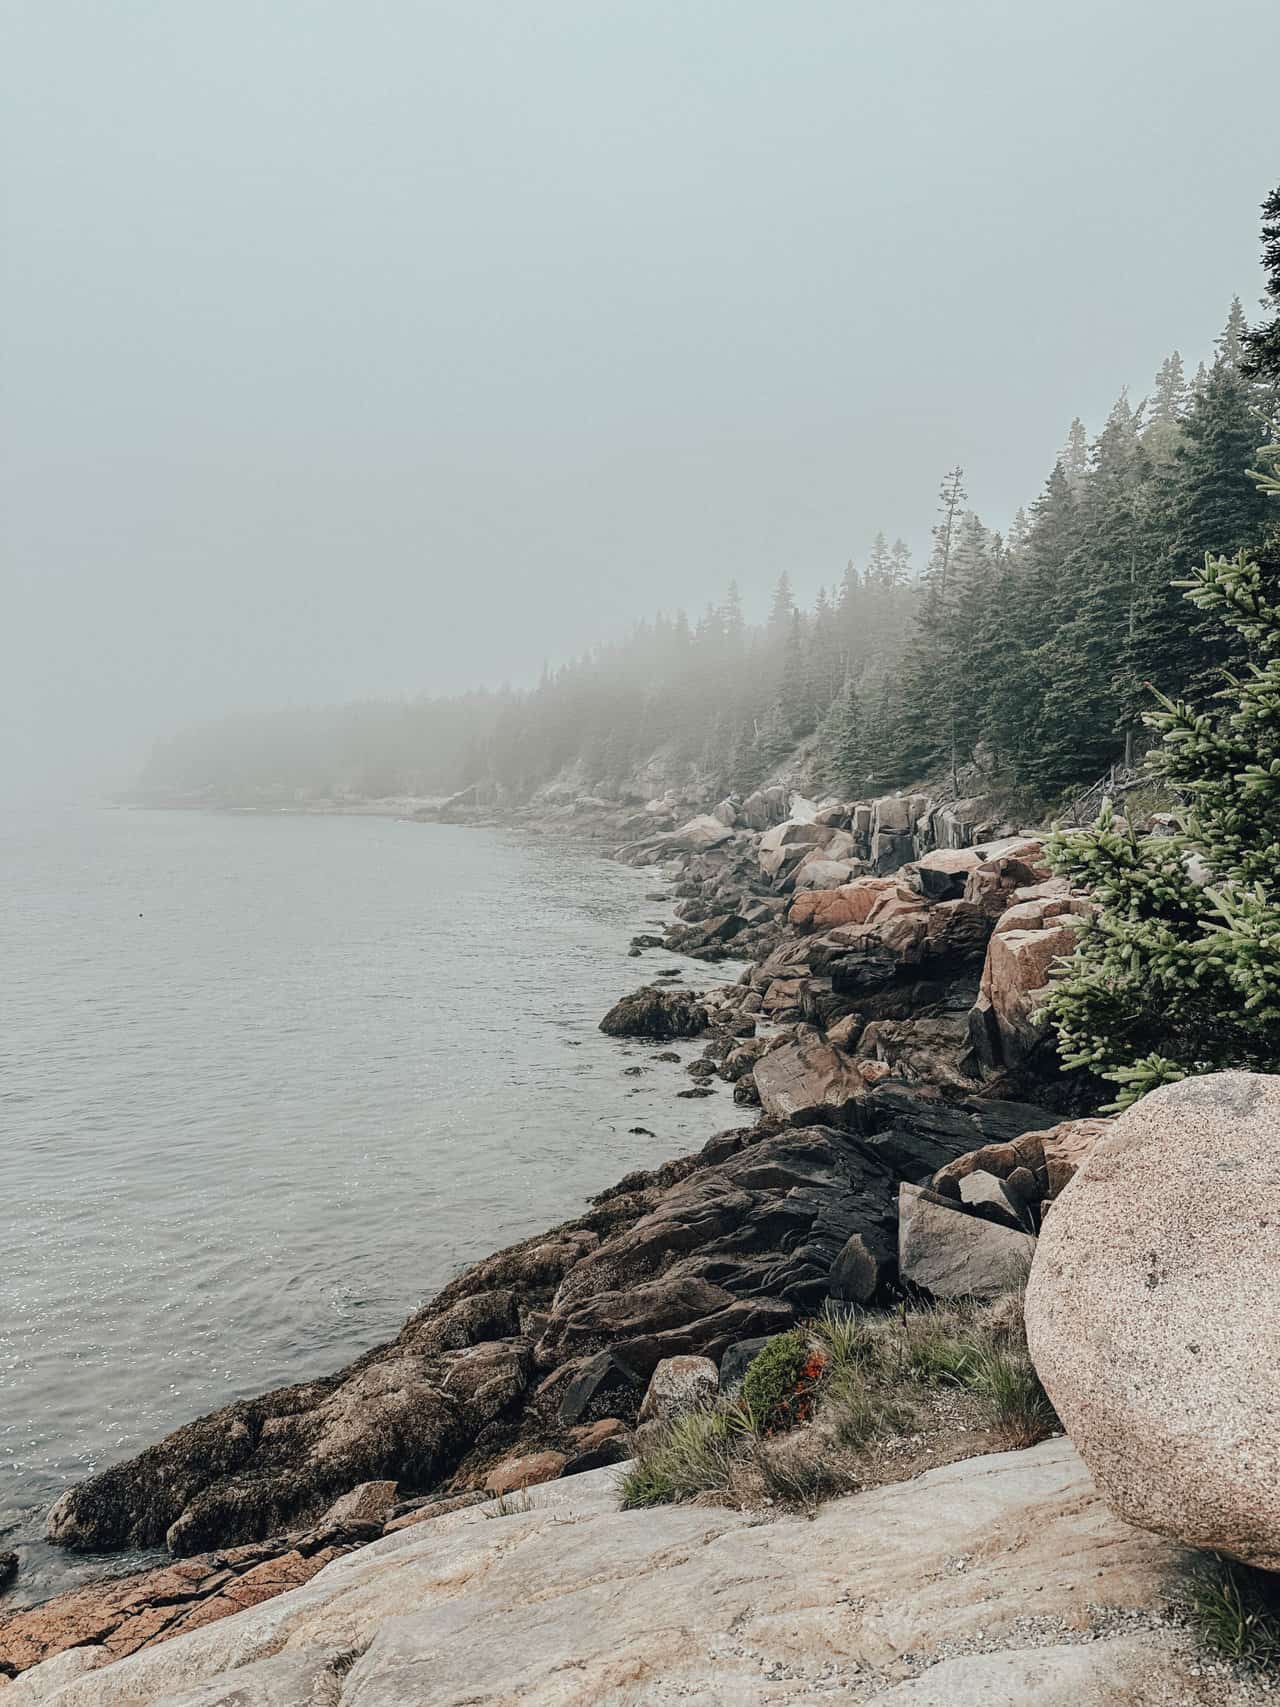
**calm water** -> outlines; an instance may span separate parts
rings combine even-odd
[[[4,903],[0,1100],[0,1531],[25,1554],[17,1599],[67,1584],[85,1567],[34,1542],[45,1508],[67,1482],[138,1450],[178,1424],[230,1399],[324,1372],[389,1335],[462,1264],[565,1216],[626,1171],[687,1150],[735,1118],[727,1090],[701,1102],[673,1098],[690,1081],[644,1046],[613,1043],[596,1030],[607,1005],[673,957],[626,958],[629,935],[667,910],[645,899],[656,877],[613,865],[581,849],[499,833],[377,819],[81,810],[0,818],[0,879]]]

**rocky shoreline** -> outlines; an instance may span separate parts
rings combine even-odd
[[[1095,1086],[1060,1074],[1035,1018],[1036,996],[1089,904],[1047,873],[1040,837],[999,821],[982,800],[935,804],[921,795],[815,806],[777,788],[693,814],[676,798],[637,810],[590,798],[500,814],[477,798],[428,809],[433,817],[589,837],[632,865],[658,867],[678,920],[663,936],[635,939],[636,959],[653,950],[751,962],[741,982],[694,992],[662,973],[617,1004],[601,1027],[661,1049],[674,1038],[703,1040],[686,1095],[705,1094],[709,1079],[730,1084],[744,1122],[690,1155],[623,1179],[580,1216],[478,1263],[457,1277],[392,1340],[332,1376],[229,1405],[69,1490],[49,1515],[50,1540],[85,1552],[165,1546],[176,1561],[155,1571],[80,1588],[0,1620],[0,1677],[75,1647],[92,1646],[96,1660],[128,1654],[301,1584],[342,1553],[489,1495],[597,1468],[625,1457],[651,1374],[671,1355],[743,1360],[766,1338],[834,1302],[881,1307],[910,1294],[987,1297],[1003,1289],[1032,1246],[1042,1218],[1102,1123],[1077,1119],[1096,1103]]]

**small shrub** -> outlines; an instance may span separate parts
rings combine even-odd
[[[1212,1653],[1252,1668],[1271,1671],[1280,1668],[1280,1577],[1214,1556],[1194,1574],[1183,1605],[1192,1628],[1200,1643]]]
[[[619,1483],[622,1508],[631,1509],[687,1501],[703,1494],[728,1494],[736,1446],[746,1427],[746,1413],[717,1408],[690,1412],[669,1422],[651,1443],[641,1448]]]
[[[809,1419],[813,1411],[816,1386],[824,1371],[826,1360],[803,1329],[793,1329],[772,1339],[748,1367],[743,1385],[743,1399],[764,1433],[782,1432]]]

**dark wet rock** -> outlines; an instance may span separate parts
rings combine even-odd
[[[629,1455],[626,1446],[619,1440],[608,1440],[601,1445],[571,1456],[560,1473],[563,1479],[624,1462]]]
[[[722,949],[743,931],[748,922],[736,912],[728,912],[711,917],[700,923],[672,927],[665,940],[665,945],[669,950],[702,955],[708,958],[718,958],[706,951]]]
[[[646,1308],[655,1311],[698,1308],[708,1317],[724,1306],[723,1291],[738,1299],[776,1299],[798,1312],[819,1307],[827,1295],[832,1267],[852,1235],[863,1230],[878,1248],[893,1238],[896,1219],[896,1179],[855,1134],[813,1125],[759,1137],[730,1153],[718,1167],[697,1169],[663,1196],[647,1214],[602,1243],[564,1279],[553,1303],[551,1323],[537,1349],[538,1361],[557,1356],[566,1335],[571,1341],[597,1328],[601,1319],[596,1313],[578,1314],[590,1300],[607,1295],[606,1316],[621,1307],[614,1300],[658,1281],[666,1289],[659,1295],[645,1293]],[[713,1292],[682,1291],[685,1280],[708,1284]],[[713,1356],[705,1344],[686,1344],[677,1349]],[[732,1338],[748,1338],[761,1329],[740,1328]],[[705,1338],[718,1338],[719,1324]]]
[[[891,1079],[873,1087],[855,1107],[856,1126],[867,1146],[897,1177],[921,1184],[945,1165],[987,1144],[1008,1142],[1030,1131],[1053,1128],[1057,1115],[1033,1104],[971,1096],[948,1097],[937,1087],[909,1085]]]
[[[18,1574],[19,1566],[19,1558],[15,1551],[2,1551],[0,1555],[0,1593],[4,1592],[13,1582]]]
[[[992,1298],[1012,1289],[1028,1274],[1037,1241],[1027,1232],[964,1212],[959,1206],[933,1192],[904,1182],[900,1188],[899,1267],[902,1279],[937,1298]]]
[[[865,1228],[851,1235],[833,1262],[829,1280],[830,1297],[836,1302],[866,1305],[872,1302],[894,1276],[896,1267],[896,1255],[891,1239],[876,1229]]]
[[[558,1420],[565,1425],[579,1424],[585,1418],[607,1414],[606,1402],[618,1399],[620,1395],[633,1394],[637,1403],[643,1388],[642,1377],[626,1362],[609,1349],[593,1355],[581,1357],[560,1366],[555,1375],[539,1389],[539,1398],[554,1395]]]
[[[769,1343],[770,1336],[763,1335],[740,1341],[729,1347],[722,1357],[719,1370],[721,1391],[727,1393],[735,1391],[741,1384],[749,1367]]]
[[[618,1001],[600,1023],[600,1030],[610,1036],[644,1036],[662,1040],[697,1036],[706,1029],[708,1021],[706,1008],[692,991],[668,990],[645,986]]]

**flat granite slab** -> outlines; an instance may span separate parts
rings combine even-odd
[[[619,1512],[616,1467],[536,1487],[510,1501],[470,1507],[338,1558],[302,1588],[114,1664],[95,1665],[92,1647],[64,1652],[0,1689],[2,1707],[501,1707],[529,1702],[538,1707],[767,1707],[786,1702],[867,1702],[882,1707],[1010,1707],[1215,1706],[1252,1700],[1249,1689],[1196,1658],[1185,1636],[1163,1615],[1184,1557],[1170,1542],[1126,1526],[1105,1508],[1072,1446],[1060,1437],[1026,1451],[975,1458],[825,1505],[813,1519],[690,1506]]]

